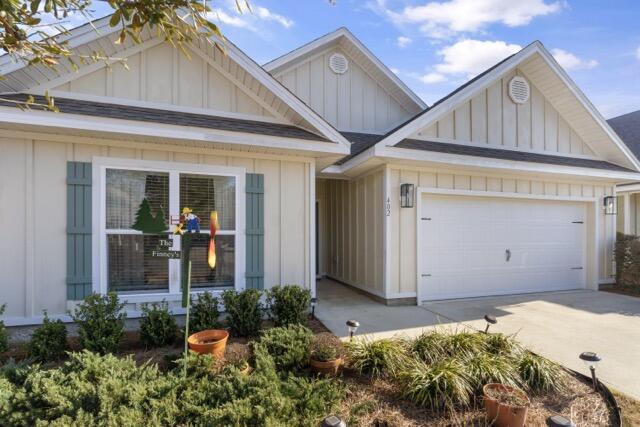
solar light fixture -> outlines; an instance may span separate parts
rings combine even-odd
[[[576,424],[574,423],[569,419],[563,416],[559,415],[554,415],[547,418],[547,426],[552,427],[576,427]]]
[[[595,352],[582,352],[579,357],[585,364],[589,368],[591,373],[593,386],[594,390],[597,390],[598,381],[596,375],[596,367],[598,363],[602,360]]]
[[[617,213],[617,201],[615,196],[605,196],[603,200],[604,200],[603,205],[605,213],[605,215],[616,215]]]
[[[335,415],[330,415],[325,418],[324,419],[321,424],[321,427],[345,427],[347,426],[345,422],[339,417]]]
[[[497,323],[497,319],[494,316],[487,314],[484,317],[484,318],[487,323],[484,333],[487,334],[490,326]]]
[[[360,325],[358,321],[353,319],[346,321],[346,323],[350,336],[350,341],[354,340],[353,339],[353,336],[357,330]]]
[[[315,319],[315,308],[317,304],[317,299],[318,298],[315,297],[311,298],[311,303],[310,301],[311,307],[311,318],[314,319]]]
[[[400,202],[401,208],[413,208],[414,204],[414,196],[415,188],[414,184],[408,183],[404,183],[400,185]]]

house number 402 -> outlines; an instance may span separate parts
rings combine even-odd
[[[385,209],[384,207],[385,216],[390,216],[391,212],[391,209],[390,198],[387,198],[386,202],[385,203]]]

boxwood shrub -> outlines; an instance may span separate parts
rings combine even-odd
[[[296,285],[287,285],[285,286],[275,286],[267,291],[267,305],[269,309],[270,318],[273,320],[276,326],[287,326],[293,324],[305,324],[307,314],[311,300],[311,292]]]

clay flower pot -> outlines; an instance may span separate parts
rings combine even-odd
[[[216,359],[222,359],[225,353],[225,349],[229,334],[226,330],[221,330],[213,329],[211,330],[206,330],[193,334],[188,337],[188,344],[190,349],[200,354],[213,354]]]
[[[334,376],[337,374],[340,367],[342,363],[342,359],[343,358],[339,357],[335,359],[328,361],[321,361],[310,358],[310,364],[312,372],[323,375],[330,376]]]
[[[493,383],[483,386],[484,401],[487,417],[487,422],[494,427],[522,427],[525,425],[528,408],[530,401],[526,394],[521,390],[507,385]],[[506,399],[496,398],[496,395],[503,395]]]

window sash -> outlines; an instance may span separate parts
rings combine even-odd
[[[95,252],[94,262],[94,291],[103,293],[108,292],[107,236],[113,234],[143,234],[137,230],[106,229],[106,169],[118,169],[169,173],[169,206],[168,215],[180,215],[179,199],[180,174],[190,174],[233,177],[235,188],[235,230],[218,230],[217,235],[234,235],[234,286],[237,291],[245,288],[245,243],[244,239],[245,215],[245,199],[244,192],[246,169],[242,167],[184,164],[178,164],[171,162],[149,161],[134,159],[125,159],[94,157],[93,162],[96,169],[94,190],[97,194],[94,198],[94,233],[101,237],[94,241]],[[181,267],[181,260],[168,260],[170,282],[168,292],[152,292],[136,294],[126,294],[128,302],[140,302],[155,301],[162,297],[172,301],[181,299],[180,273]],[[174,240],[173,249],[180,250],[180,236],[170,236]],[[191,292],[201,292],[208,289],[200,288]],[[202,228],[202,234],[209,234],[209,230]],[[220,292],[219,288],[208,288],[215,292]]]

